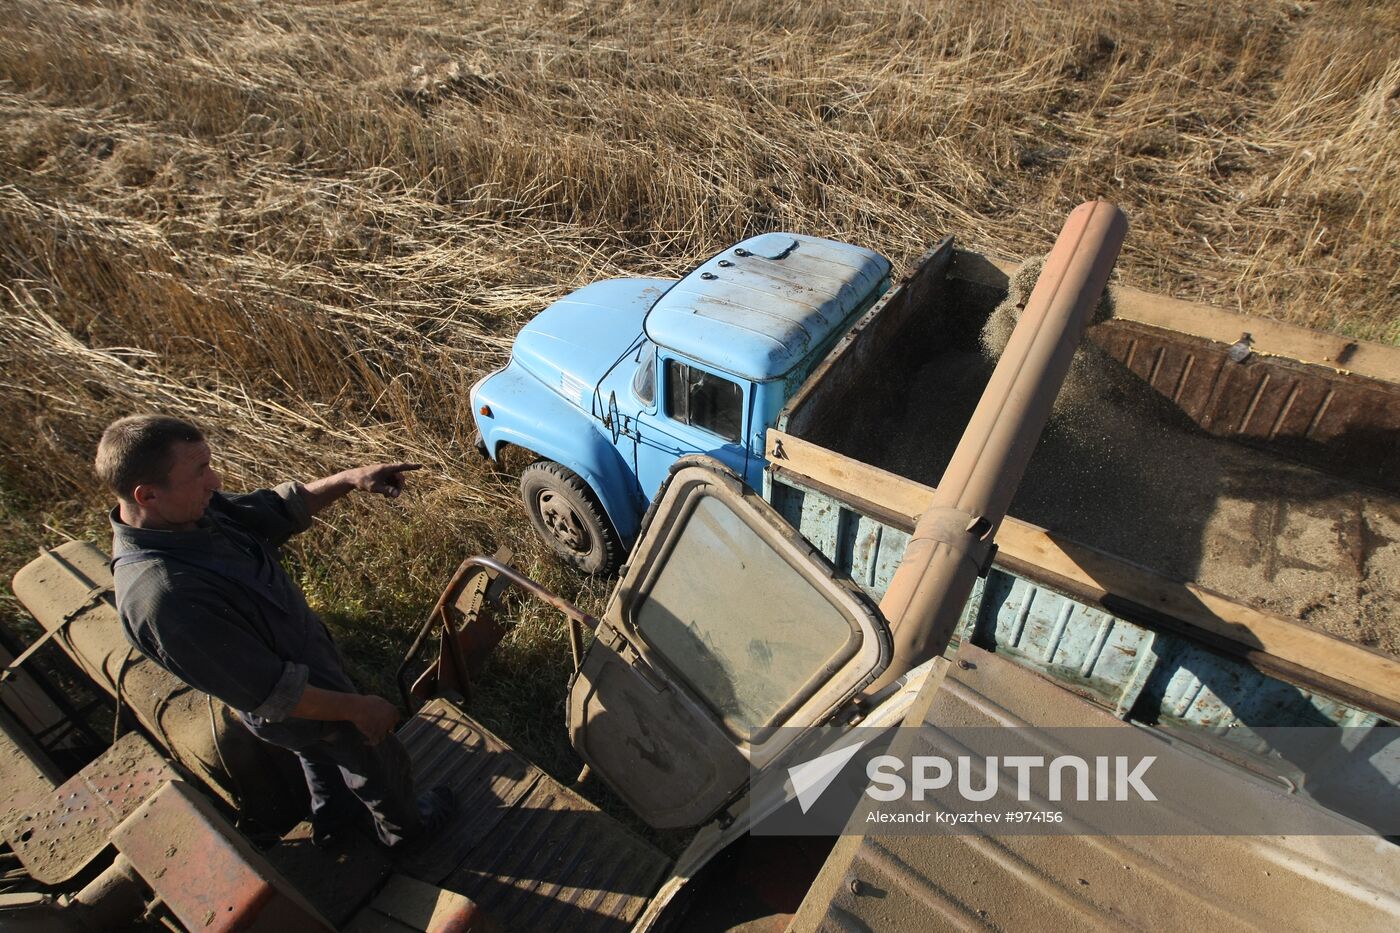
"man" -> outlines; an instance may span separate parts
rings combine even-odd
[[[360,694],[349,679],[326,628],[279,562],[279,546],[309,526],[313,515],[354,490],[395,497],[403,490],[404,473],[420,466],[408,463],[377,464],[350,469],[303,485],[292,482],[246,494],[224,495],[203,433],[194,424],[164,415],[139,415],[119,419],[106,428],[97,448],[96,471],[119,499],[111,514],[116,605],[127,638],[145,655],[192,686],[226,702],[257,737],[297,753],[311,793],[313,840],[324,845],[357,810],[356,799],[371,813],[380,842],[391,847],[437,828],[451,814],[452,794],[443,786],[415,798],[408,754],[393,733],[398,709],[383,697]]]

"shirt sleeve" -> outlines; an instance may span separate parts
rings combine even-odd
[[[247,493],[222,496],[225,511],[245,527],[268,542],[272,547],[278,547],[294,535],[310,528],[312,517],[304,499],[304,488],[301,483],[287,482],[272,488]]]
[[[209,591],[182,592],[174,588],[149,601],[145,609],[147,617],[137,647],[190,686],[218,698],[234,709],[255,714],[272,722],[287,718],[303,696],[310,672],[306,665],[283,660],[242,625],[235,608],[217,594]]]

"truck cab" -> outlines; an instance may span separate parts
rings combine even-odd
[[[682,456],[701,453],[717,459],[757,489],[763,476],[765,432],[828,349],[890,287],[890,262],[873,251],[830,240],[790,233],[769,233],[749,238],[710,258],[681,279],[617,279],[591,284],[557,301],[520,330],[508,364],[472,386],[471,401],[483,453],[495,461],[509,445],[523,449],[537,459],[521,473],[521,495],[536,530],[562,559],[590,573],[611,572],[634,542],[642,518],[673,464]]]

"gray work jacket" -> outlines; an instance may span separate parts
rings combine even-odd
[[[284,720],[297,705],[307,684],[342,692],[355,692],[326,628],[279,562],[278,547],[294,534],[309,528],[311,519],[300,484],[285,483],[275,488],[237,495],[216,493],[194,531],[168,531],[134,528],[120,521],[118,509],[111,513],[116,604],[126,637],[137,649],[188,684],[214,696],[243,713],[251,725]]]

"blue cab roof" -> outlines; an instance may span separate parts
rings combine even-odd
[[[674,285],[652,307],[645,320],[645,333],[654,343],[750,380],[761,381],[784,376],[846,321],[890,272],[890,262],[873,251],[837,241],[789,233],[770,233],[748,238],[707,261]]]

